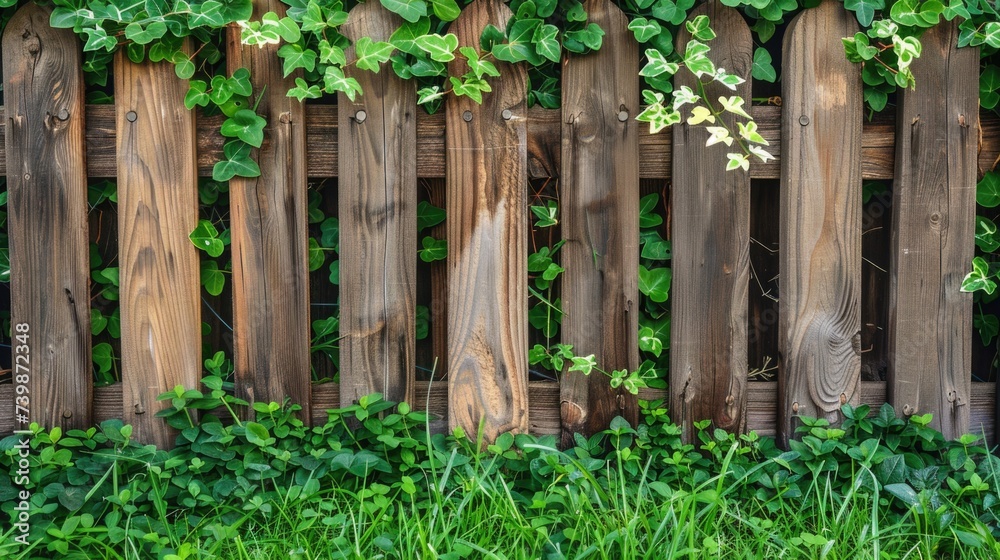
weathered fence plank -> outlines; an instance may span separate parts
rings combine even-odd
[[[705,148],[709,135],[704,126],[690,126],[682,121],[673,134],[674,163],[671,193],[672,241],[672,295],[670,359],[671,418],[681,424],[686,442],[692,440],[694,421],[711,419],[714,426],[735,432],[742,431],[745,424],[745,389],[747,377],[750,204],[750,173],[742,170],[725,171],[723,148]],[[718,37],[711,43],[710,57],[716,65],[747,80],[733,91],[715,82],[705,89],[709,100],[734,94],[750,100],[753,44],[748,26],[736,10],[711,2],[696,9],[690,17],[707,14]],[[697,90],[696,78],[689,73],[679,73],[675,79],[675,87],[687,86]],[[727,112],[722,118],[734,132],[739,118]],[[683,32],[676,40],[681,53],[691,36]]]
[[[855,34],[858,24],[839,2],[826,0],[818,7],[799,14],[791,23],[784,39],[783,58],[782,181],[780,246],[779,359],[779,437],[784,443],[793,435],[797,416],[823,417],[837,422],[841,404],[860,402],[861,195],[861,158],[862,90],[860,67],[843,57],[841,38]]]
[[[973,257],[977,175],[976,168],[978,133],[978,49],[956,49],[958,24],[941,24],[922,35],[923,53],[912,67],[919,83],[915,90],[900,91],[894,188],[890,296],[890,361],[888,391],[889,400],[902,415],[933,413],[933,425],[948,438],[958,437],[969,430],[971,368],[972,296],[959,290]]]
[[[389,400],[413,402],[413,384],[415,369],[415,336],[417,160],[416,137],[416,96],[413,82],[400,79],[389,67],[376,74],[352,67],[346,73],[358,80],[364,93],[353,102],[343,94],[338,95],[339,149],[340,290],[340,329],[341,339],[340,396],[342,406],[348,406],[365,394],[380,392]],[[353,40],[363,37],[386,41],[401,21],[378,3],[368,1],[353,8],[341,32]],[[352,47],[347,52],[348,62],[356,58]]]
[[[526,144],[526,71],[521,65],[496,64],[503,78],[491,81],[493,92],[484,95],[482,105],[465,97],[451,98],[446,106],[447,171],[446,177],[449,300],[448,307],[450,426],[463,428],[473,436],[481,428],[488,442],[504,431],[525,432],[528,428],[527,383],[527,351],[526,246],[527,224],[525,194],[527,186]],[[478,46],[482,29],[489,23],[503,30],[511,13],[500,0],[475,0],[451,26],[461,45]],[[460,76],[467,72],[464,59],[449,63],[449,75]]]
[[[640,109],[639,82],[634,79],[640,49],[627,27],[629,18],[609,0],[588,0],[584,6],[589,18],[606,32],[601,50],[582,56],[566,56],[563,66],[562,108],[565,116],[562,132],[561,206],[564,244],[561,252],[563,267],[562,297],[564,313],[561,342],[571,344],[577,354],[594,354],[600,367],[607,370],[638,369],[638,276],[639,182],[638,123],[633,119]],[[606,429],[614,416],[622,416],[635,426],[638,419],[637,399],[622,387],[613,390],[604,376],[565,373],[561,381],[562,444],[573,445],[573,433],[593,434]]]
[[[159,394],[178,386],[197,387],[202,369],[201,363],[199,257],[188,236],[198,223],[198,205],[194,113],[186,109],[183,102],[188,83],[176,77],[171,64],[133,64],[121,51],[116,55],[114,72],[117,115],[119,244],[123,405],[123,420],[135,427],[135,439],[163,448],[173,446],[174,430],[154,414],[166,405],[155,400]]]
[[[59,30],[49,27],[49,11],[30,2],[19,10],[8,24],[3,37],[4,94],[7,105],[6,131],[8,218],[11,295],[12,376],[16,386],[24,385],[29,392],[3,402],[3,406],[14,409],[19,429],[26,428],[29,419],[48,427],[85,428],[91,425],[92,372],[91,357],[86,164],[84,160],[84,99],[78,38],[69,30]]]
[[[235,371],[237,395],[249,401],[281,402],[287,397],[303,407],[301,418],[310,419],[311,388],[308,259],[306,148],[303,104],[285,94],[294,84],[295,73],[284,79],[281,61],[276,55],[277,45],[255,46],[241,45],[239,28],[231,27],[227,52],[230,68],[248,67],[255,95],[260,95],[256,112],[267,120],[264,142],[255,155],[262,174],[256,178],[235,178],[230,181],[231,222],[233,261],[233,304]],[[278,0],[254,0],[254,19],[269,11],[284,16],[284,5]]]

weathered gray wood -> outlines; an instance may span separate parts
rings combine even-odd
[[[48,24],[50,11],[28,2],[8,23],[3,38],[4,95],[7,106],[6,143],[11,296],[12,374],[15,386],[24,386],[29,392],[4,401],[2,407],[10,407],[18,421],[18,429],[26,428],[29,419],[47,427],[86,428],[92,424],[91,407],[92,385],[86,167],[84,159],[84,99],[78,40],[70,30],[53,30]]]
[[[976,201],[978,124],[978,49],[956,49],[957,24],[944,24],[927,31],[922,37],[923,52],[912,68],[919,82],[915,90],[900,91],[897,125],[896,178],[894,185],[890,299],[890,364],[888,390],[889,400],[901,415],[933,413],[933,425],[948,438],[955,438],[969,430],[971,367],[972,295],[960,291],[961,283],[972,259]]]
[[[561,211],[565,244],[560,253],[563,266],[562,295],[563,306],[562,343],[572,344],[575,352],[581,355],[594,354],[600,367],[607,370],[638,369],[638,251],[639,181],[638,124],[633,118],[639,113],[640,91],[634,72],[639,59],[638,45],[627,27],[628,17],[609,0],[588,0],[584,7],[592,21],[606,32],[601,50],[582,56],[568,56],[563,63],[562,108],[566,118],[562,128]],[[562,444],[572,446],[574,433],[593,434],[606,429],[614,416],[622,416],[635,426],[638,420],[637,399],[622,387],[613,390],[604,376],[564,372],[561,381]]]
[[[465,97],[450,98],[446,106],[448,263],[449,297],[448,303],[449,345],[448,368],[450,397],[449,418],[451,427],[461,427],[472,436],[481,429],[486,442],[507,431],[525,432],[528,428],[527,383],[527,352],[526,247],[527,223],[525,193],[527,186],[526,143],[526,71],[521,65],[497,64],[503,78],[491,82],[493,91],[485,95],[481,105]],[[478,46],[482,30],[489,23],[503,30],[511,13],[500,0],[475,0],[451,26],[461,45]],[[467,70],[464,59],[449,63],[449,75],[460,76]]]
[[[230,27],[227,54],[230,69],[249,68],[255,95],[262,95],[258,102],[257,113],[268,120],[263,146],[254,152],[262,174],[250,179],[237,177],[230,181],[231,223],[233,259],[233,304],[235,371],[237,394],[248,401],[281,402],[287,397],[303,407],[300,418],[309,419],[311,398],[307,196],[305,124],[303,104],[286,96],[297,74],[284,78],[281,61],[276,55],[277,44],[262,47],[241,45],[239,27]],[[284,5],[278,0],[254,0],[254,19],[270,11],[284,15]]]
[[[342,406],[348,406],[367,393],[380,392],[389,400],[413,402],[415,335],[417,161],[416,126],[416,96],[413,82],[400,79],[386,66],[378,74],[349,67],[346,72],[360,83],[364,94],[352,102],[343,93],[338,96],[339,147],[340,291],[340,397]],[[352,9],[342,32],[353,40],[363,37],[386,41],[401,20],[376,2],[367,2]],[[347,51],[348,62],[355,59],[353,47]]]
[[[171,64],[133,64],[120,52],[116,55],[114,67],[118,139],[118,192],[122,370],[123,390],[123,421],[134,426],[136,440],[169,448],[174,442],[176,432],[154,414],[170,404],[157,402],[158,395],[179,385],[189,388],[198,386],[202,368],[200,307],[199,256],[188,236],[198,223],[198,205],[194,113],[185,108],[183,101],[188,88],[186,81],[177,79]]]
[[[825,0],[819,7],[802,12],[790,24],[783,46],[782,192],[781,203],[779,334],[780,371],[779,436],[783,443],[793,436],[797,416],[821,417],[838,422],[842,403],[858,404],[860,396],[861,197],[861,163],[862,85],[859,66],[843,57],[841,38],[855,34],[858,24],[839,1]]]
[[[671,194],[672,239],[672,270],[670,367],[671,417],[682,425],[685,441],[691,441],[694,436],[693,422],[711,418],[715,427],[739,433],[745,425],[745,390],[747,375],[750,203],[750,173],[741,169],[725,171],[726,145],[705,148],[709,136],[704,123],[693,127],[684,122],[676,126],[673,136],[674,161]],[[736,94],[748,101],[751,97],[751,78],[753,43],[748,26],[736,10],[712,1],[696,9],[689,17],[707,14],[718,37],[712,41],[709,56],[717,66],[745,79],[734,92],[715,82],[705,89],[707,97],[714,102],[718,97]],[[675,79],[675,87],[687,86],[697,90],[696,78],[689,73],[679,73]],[[737,122],[746,121],[730,112],[721,117],[732,131],[737,131]],[[682,50],[691,36],[686,32],[677,37],[678,48]]]

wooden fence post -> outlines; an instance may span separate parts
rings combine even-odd
[[[352,103],[345,94],[338,94],[339,169],[338,180],[340,227],[340,329],[341,339],[340,404],[347,407],[365,394],[381,392],[387,400],[413,402],[415,363],[416,223],[417,187],[416,96],[413,82],[399,79],[387,64],[378,74],[351,67],[346,72],[360,83],[363,94]],[[367,2],[354,7],[341,31],[353,40],[363,37],[386,41],[401,20],[376,2]],[[353,46],[346,51],[349,62],[355,59]]]
[[[304,111],[302,103],[286,96],[297,74],[284,78],[281,61],[277,56],[277,45],[253,46],[241,45],[239,27],[230,27],[227,53],[230,69],[249,68],[254,94],[260,96],[256,113],[267,119],[264,142],[255,155],[262,174],[256,178],[233,178],[230,182],[232,247],[233,253],[233,307],[235,359],[237,395],[249,401],[281,402],[287,397],[303,407],[299,417],[308,423],[311,416],[311,383],[308,258],[307,180]],[[253,17],[258,20],[266,11],[284,15],[284,5],[278,0],[255,0]]]
[[[475,438],[481,424],[486,442],[505,431],[528,431],[527,370],[527,261],[526,246],[527,224],[525,193],[527,187],[526,144],[526,72],[522,65],[496,64],[502,78],[491,80],[493,91],[484,95],[481,105],[465,97],[450,98],[446,106],[446,164],[449,283],[448,321],[449,327],[449,423]],[[475,0],[451,26],[461,45],[478,46],[482,29],[489,23],[503,30],[512,12],[499,0]],[[466,72],[465,60],[457,59],[449,64],[449,75],[460,76]]]
[[[15,429],[26,429],[29,419],[47,427],[86,428],[92,425],[91,407],[93,380],[91,357],[88,225],[84,130],[84,100],[79,41],[70,30],[50,28],[48,10],[28,2],[8,23],[3,38],[3,72],[7,121],[6,132],[8,212],[12,306],[11,311],[14,385],[27,387],[28,391],[3,404],[15,409]]]
[[[842,403],[858,404],[860,396],[861,193],[862,82],[859,65],[845,59],[841,38],[854,35],[858,27],[854,17],[836,0],[826,0],[818,7],[804,11],[792,21],[784,39],[782,80],[783,112],[782,121],[779,334],[779,439],[785,444],[794,434],[796,416],[822,417],[837,423]]]
[[[972,295],[960,292],[960,286],[973,258],[979,121],[978,112],[978,48],[957,49],[958,24],[937,25],[922,36],[923,51],[912,67],[918,83],[915,90],[901,90],[897,120],[890,291],[890,361],[887,397],[901,415],[933,413],[933,426],[950,439],[968,432],[970,414]]]
[[[177,79],[172,65],[165,63],[132,64],[120,50],[115,59],[116,126],[117,130],[119,239],[122,368],[124,421],[135,426],[134,438],[163,448],[172,446],[176,432],[154,414],[165,406],[155,400],[159,394],[180,385],[189,388],[198,386],[202,370],[200,308],[199,257],[188,236],[198,223],[195,113],[185,108],[183,100],[188,88],[186,81]]]
[[[726,171],[723,147],[705,148],[709,135],[704,126],[690,126],[683,122],[673,128],[673,155],[671,196],[673,289],[671,322],[670,415],[682,426],[685,441],[692,441],[694,421],[711,419],[714,426],[734,432],[741,432],[745,424],[745,411],[747,372],[750,202],[750,173],[742,170]],[[714,1],[697,8],[690,16],[708,15],[718,37],[711,42],[709,56],[717,66],[745,79],[734,92],[716,82],[707,87],[706,94],[714,104],[719,96],[738,95],[748,101],[751,97],[751,76],[753,45],[749,29],[739,12]],[[676,75],[675,85],[696,88],[696,78],[687,71]],[[731,130],[736,130],[737,116],[727,112],[723,117]],[[678,48],[682,50],[692,36],[685,32],[677,37]]]
[[[601,50],[582,56],[568,56],[563,60],[562,147],[561,190],[564,246],[561,252],[565,270],[562,287],[563,311],[562,342],[571,344],[578,354],[595,354],[599,366],[607,370],[638,369],[638,335],[639,123],[634,120],[639,111],[640,93],[635,73],[639,58],[638,46],[627,27],[629,18],[609,0],[590,0],[584,5],[590,20],[606,31]],[[592,434],[607,428],[613,417],[621,415],[634,425],[638,422],[637,399],[622,388],[612,389],[605,376],[564,373],[561,382],[562,445],[572,446],[574,433]]]

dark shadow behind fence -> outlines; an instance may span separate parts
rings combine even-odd
[[[238,395],[252,401],[295,400],[308,420],[324,422],[326,411],[374,391],[421,406],[474,434],[481,423],[488,439],[507,430],[560,434],[598,431],[616,415],[637,420],[636,399],[595,376],[564,375],[560,383],[527,381],[527,183],[529,178],[559,178],[564,223],[563,339],[610,369],[637,368],[639,179],[671,180],[673,260],[670,392],[644,389],[639,399],[668,399],[687,436],[700,418],[731,431],[755,430],[787,440],[802,414],[838,420],[841,403],[893,404],[901,415],[932,413],[947,437],[979,431],[994,441],[995,383],[971,383],[972,298],[958,289],[972,256],[977,170],[989,169],[1000,150],[998,121],[979,122],[976,83],[977,51],[955,49],[952,26],[929,32],[916,70],[921,87],[902,94],[898,119],[863,120],[859,66],[845,61],[838,39],[853,33],[852,17],[831,0],[803,13],[789,27],[783,60],[783,107],[753,107],[753,114],[778,161],[752,164],[748,172],[723,172],[724,154],[704,147],[705,131],[682,123],[655,137],[639,125],[638,48],[610,0],[588,0],[587,11],[607,31],[600,53],[564,59],[563,110],[527,109],[524,68],[506,66],[482,105],[450,98],[441,114],[427,115],[415,105],[413,86],[384,69],[378,74],[357,73],[366,95],[335,107],[291,102],[274,50],[243,47],[230,36],[229,61],[250,67],[256,91],[267,91],[257,111],[269,118],[265,143],[255,154],[262,177],[231,181],[235,363]],[[170,446],[174,436],[158,418],[156,395],[177,385],[196,386],[201,370],[199,259],[187,236],[197,223],[197,176],[208,176],[221,151],[220,119],[189,112],[182,105],[186,86],[168,65],[116,61],[116,105],[84,106],[77,39],[70,31],[49,29],[46,10],[29,3],[12,19],[3,38],[5,100],[0,166],[8,179],[13,334],[26,334],[13,374],[28,382],[28,395],[0,385],[0,433],[20,428],[16,396],[29,396],[31,419],[47,426],[82,427],[112,416],[127,419],[139,440]],[[341,385],[310,383],[306,189],[308,178],[338,177],[342,254]],[[92,388],[86,177],[117,177],[119,190],[122,347],[121,384]],[[747,381],[750,185],[750,179],[781,179],[779,383]],[[445,178],[448,253],[445,308],[447,380],[432,384],[414,381],[417,178]],[[861,381],[861,180],[894,178],[888,338],[889,381]],[[715,4],[702,8],[720,32],[710,52],[715,63],[748,79],[737,93],[749,99],[751,41],[739,14]],[[485,24],[505,25],[508,9],[498,0],[476,0],[451,27],[463,45],[475,45]],[[395,25],[391,15],[372,1],[355,8],[344,32],[384,37]],[[256,12],[280,8],[276,0],[260,0]]]

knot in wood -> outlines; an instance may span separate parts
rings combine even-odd
[[[841,405],[843,405],[847,403],[847,397],[845,393],[841,393],[840,396],[839,400]]]
[[[941,214],[938,212],[934,212],[929,216],[930,225],[935,228],[939,226],[941,221]]]
[[[291,120],[291,116],[289,112],[283,112],[279,115],[279,119],[278,119],[281,124],[288,124]]]
[[[141,403],[136,403],[134,406],[135,410],[135,414],[139,415],[145,413],[145,409]]]
[[[35,55],[39,53],[41,45],[38,36],[32,32],[30,28],[25,28],[22,34],[26,51],[31,55]]]
[[[792,405],[792,412],[797,414],[799,410],[799,403],[797,402],[793,402]]]
[[[726,397],[725,401],[728,406],[732,406],[735,402],[735,397],[731,394]]]

